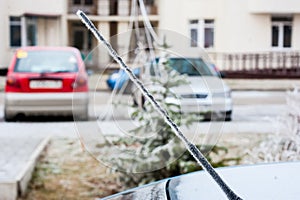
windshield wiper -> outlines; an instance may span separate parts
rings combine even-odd
[[[72,72],[74,71],[68,70],[58,70],[56,71],[52,71],[49,73],[65,73]]]

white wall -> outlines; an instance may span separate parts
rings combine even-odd
[[[37,41],[38,45],[43,46],[57,46],[61,45],[61,30],[59,24],[59,18],[39,18],[38,21],[38,32]]]
[[[300,14],[296,14],[298,15],[294,15],[293,22],[293,26],[292,39],[293,49],[296,50],[300,50]]]
[[[218,16],[216,20],[216,44],[216,51],[221,52],[237,52],[266,51],[270,50],[270,41],[271,33],[270,16],[261,14],[262,15],[255,15],[248,12],[246,1],[227,0],[226,3],[222,3],[218,10]]]
[[[110,63],[110,56],[107,51],[103,44],[101,43],[100,45],[99,43],[96,49],[97,49],[98,57],[97,55],[98,59],[96,62],[99,66],[105,66],[106,68],[107,63]],[[102,31],[101,32],[105,38],[111,38],[109,37],[110,33],[109,24],[108,22],[99,22],[98,25],[98,29]]]
[[[238,52],[267,51],[271,50],[271,15],[278,13],[299,13],[294,15],[293,22],[293,36],[292,41],[293,49],[300,50],[300,4],[298,0],[210,0],[157,0],[159,16],[159,29],[168,30],[167,42],[172,45],[177,52],[181,54],[186,54],[199,53],[198,48],[189,48],[189,21],[193,19],[215,19],[215,46],[212,52]],[[0,25],[0,39],[1,43],[0,48],[0,66],[7,66],[13,51],[9,46],[9,16],[20,16],[26,13],[36,14],[55,15],[59,16],[56,21],[39,19],[38,24],[38,45],[68,45],[67,8],[67,0],[0,0],[0,17],[5,20]],[[109,36],[109,25],[106,21],[98,24],[105,33]],[[119,24],[118,30],[126,29],[126,22]],[[100,53],[100,62],[107,60],[108,58]]]
[[[118,50],[117,48],[118,53],[119,53],[125,57],[127,57],[124,55],[128,55],[128,49],[130,41],[130,33],[132,33],[128,31],[129,26],[128,22],[120,22],[119,21],[117,31],[118,29],[118,35],[114,37],[117,37],[118,45]]]
[[[0,25],[0,64],[0,68],[5,67],[7,67],[10,59],[9,52],[8,54],[9,47],[8,49],[9,43],[9,21],[7,7],[7,1],[0,0],[0,18],[2,19]]]
[[[256,13],[300,13],[300,4],[299,0],[246,0],[248,1],[242,0],[246,2],[247,2],[249,12]]]
[[[2,23],[0,23],[0,39],[1,43],[0,48],[0,67],[7,67],[16,48],[11,48],[9,43],[10,39],[9,36],[10,32],[9,27],[9,16],[23,16],[24,14],[51,15],[55,15],[60,16],[54,19],[56,20],[51,19],[39,18],[38,21],[38,27],[37,44],[40,45],[54,45],[54,46],[67,44],[66,30],[67,28],[64,24],[62,19],[66,20],[65,17],[67,10],[67,0],[0,0],[0,16],[2,20]]]
[[[19,16],[24,14],[25,13],[45,14],[53,15],[57,15],[61,14],[65,12],[64,7],[65,0],[5,0],[3,1],[8,1],[9,10],[9,14]]]
[[[257,12],[249,12],[252,5],[251,1],[239,0],[212,0],[208,1],[204,0],[188,0],[184,1],[180,0],[161,0],[158,2],[160,18],[159,27],[162,29],[168,29],[179,33],[189,37],[189,20],[194,19],[215,19],[215,45],[213,52],[252,52],[271,51],[271,17],[273,13]],[[292,11],[296,0],[286,1],[284,7],[279,7],[283,4],[283,0],[274,0],[270,1],[262,0],[254,0],[263,2],[256,8],[267,8],[266,5],[270,5],[274,11],[271,12],[288,11]],[[300,30],[299,16],[295,18],[294,28],[293,45],[299,47],[299,40],[296,36]],[[298,3],[299,11],[300,13],[300,3]]]
[[[190,20],[197,19],[215,19],[217,16],[217,12],[216,7],[218,0],[212,0],[208,1],[204,0],[188,0],[184,1],[180,0],[161,0],[158,2],[159,20],[159,29],[161,29],[160,34],[161,39],[165,34],[168,44],[172,46],[171,50],[183,56],[193,56],[201,54],[201,48],[190,48],[190,38],[189,24]]]
[[[184,1],[180,0],[160,0],[158,8],[159,8],[159,17],[160,15],[159,27],[163,29],[168,29],[183,34],[187,36],[190,34],[188,29],[189,25],[189,20],[193,19],[210,18],[215,18],[217,15],[216,7],[218,0],[212,0],[208,1],[204,0],[188,0]]]

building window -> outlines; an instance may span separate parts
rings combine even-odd
[[[280,48],[278,49],[285,48],[289,48],[293,45],[291,43],[292,41],[292,17],[272,17],[272,40],[272,44],[271,44],[273,48]]]
[[[212,48],[214,45],[214,20],[204,20],[204,47],[207,48]]]
[[[73,0],[73,5],[80,5],[81,4],[81,0]]]
[[[190,23],[190,35],[191,41],[190,46],[193,47],[212,48],[214,47],[214,20],[210,19],[203,19],[201,20],[191,20]]]
[[[72,45],[80,50],[84,51],[88,51],[92,49],[92,33],[85,28],[85,27],[80,24],[74,23],[72,26],[73,37],[73,41]]]
[[[85,5],[93,5],[93,0],[85,0]]]
[[[190,46],[193,47],[197,47],[198,45],[198,20],[191,20],[190,23],[190,40],[191,38]]]
[[[25,23],[26,21],[26,43],[24,43],[28,46],[33,46],[37,45],[37,19],[34,17],[27,17]]]
[[[20,47],[21,45],[21,17],[10,17],[10,46],[13,47]]]
[[[10,17],[10,46],[12,47],[29,46],[33,46],[37,45],[37,19],[34,17]]]
[[[118,15],[118,9],[119,5],[118,7],[119,3],[118,0],[111,0],[110,3],[110,15]]]
[[[93,0],[73,0],[73,5],[93,5]]]

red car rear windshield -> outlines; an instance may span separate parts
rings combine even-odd
[[[16,64],[14,68],[14,72],[19,72],[42,73],[50,73],[77,72],[78,70],[78,66],[76,57],[74,53],[73,52],[63,51],[44,50],[40,51],[27,51],[19,50],[17,53],[17,59]]]

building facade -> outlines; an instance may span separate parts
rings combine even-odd
[[[18,47],[25,46],[73,46],[78,48],[81,52],[85,60],[88,67],[104,68],[111,60],[107,52],[101,48],[97,48],[98,44],[96,40],[77,17],[76,12],[79,9],[84,11],[101,31],[106,38],[111,38],[111,42],[114,48],[118,50],[125,51],[128,38],[120,39],[112,36],[125,32],[130,29],[131,13],[131,0],[45,0],[41,1],[35,0],[2,0],[0,3],[0,16],[4,21],[0,26],[1,30],[0,34],[0,38],[2,42],[0,46],[0,68],[6,68],[9,64],[11,58],[14,52]],[[152,0],[146,0],[145,4],[149,14],[149,18],[154,26],[158,26],[159,17],[157,11],[157,4]],[[138,24],[142,26],[142,19],[139,12],[137,14]]]
[[[300,51],[300,8],[298,0],[213,0],[209,1],[201,0],[144,0],[149,19],[154,27],[158,27],[157,32],[160,37],[166,36],[168,43],[180,54],[190,55],[199,53],[199,49],[203,48],[220,68],[228,67],[224,60],[231,58],[231,55],[264,54]],[[123,33],[132,28],[131,17],[133,5],[132,0],[45,0],[41,1],[35,0],[1,0],[0,5],[0,15],[3,20],[0,24],[0,38],[2,42],[0,46],[0,67],[7,67],[13,52],[20,46],[36,45],[49,46],[74,46],[80,49],[89,67],[104,68],[111,60],[103,48],[95,48],[99,45],[92,35],[81,23],[75,13],[79,8],[87,13],[106,38]],[[111,43],[118,51],[125,52],[129,45],[130,35],[123,38],[111,39]],[[137,11],[138,26],[143,26],[141,14]],[[87,54],[93,50],[91,57]]]
[[[166,0],[159,3],[160,16],[159,25],[166,29],[174,30],[192,39],[189,48],[203,47],[220,69],[231,67],[235,68],[244,67],[251,67],[251,62],[257,63],[258,67],[263,67],[264,64],[273,67],[278,67],[274,60],[284,60],[284,55],[290,55],[286,60],[292,57],[296,53],[298,60],[300,47],[300,7],[299,1],[295,0],[214,0],[207,1],[203,0],[189,0],[185,1],[177,0]],[[300,67],[299,61],[295,60],[298,67]],[[232,62],[228,64],[228,57]],[[291,65],[291,61],[286,65]],[[170,10],[170,4],[173,4]],[[233,63],[235,61],[240,63]]]

